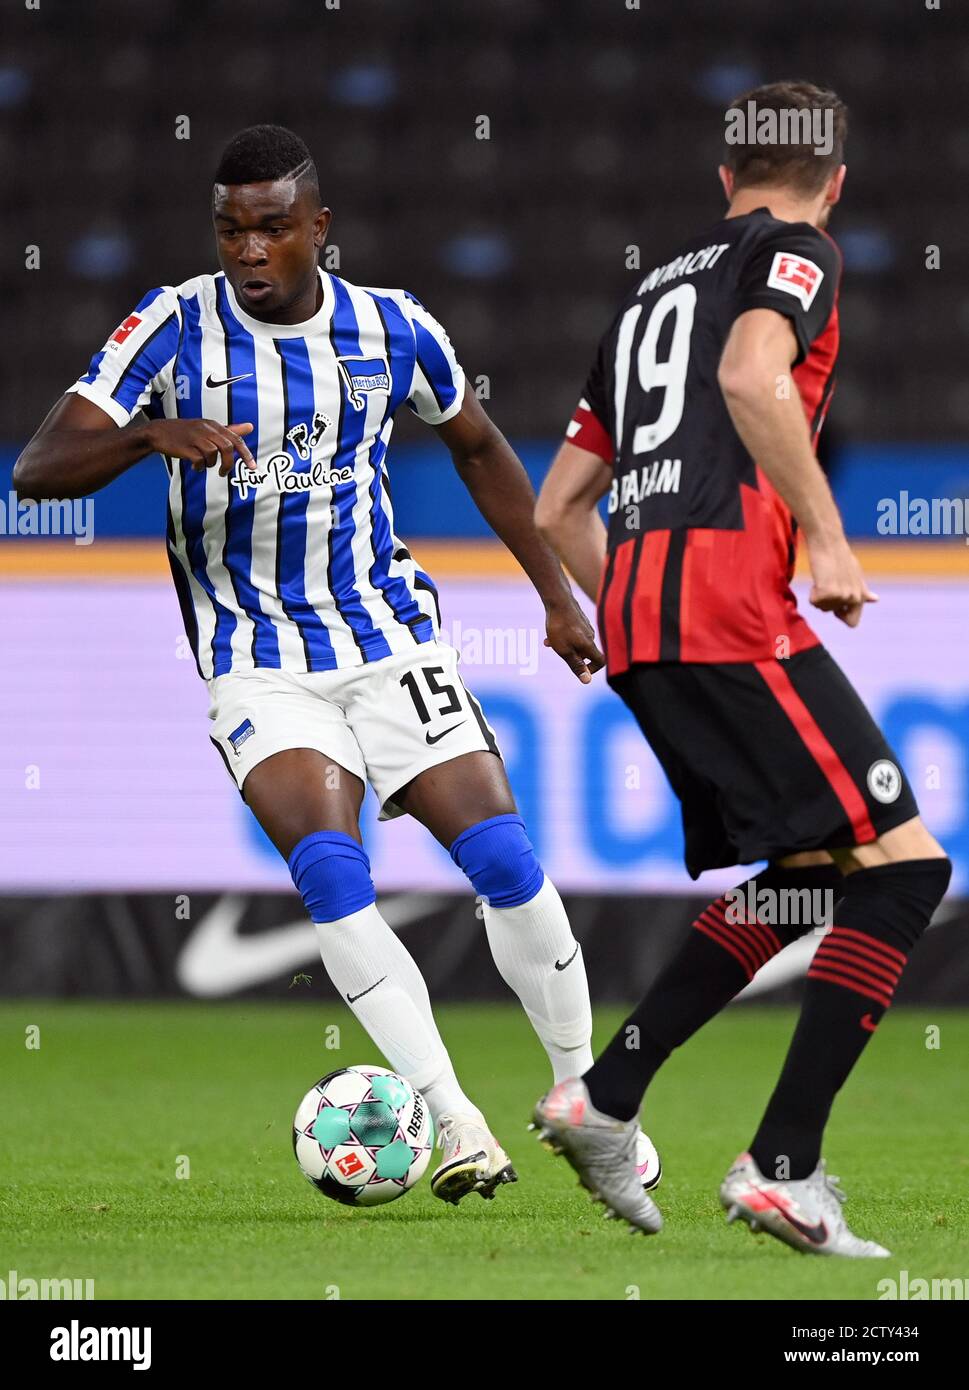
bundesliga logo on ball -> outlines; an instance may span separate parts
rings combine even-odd
[[[293,1141],[294,1153],[303,1175],[323,1194],[342,1203],[366,1207],[384,1204],[400,1197],[416,1184],[427,1168],[433,1145],[433,1128],[425,1099],[401,1076],[376,1066],[353,1066],[330,1073],[317,1082],[300,1103],[294,1120]]]

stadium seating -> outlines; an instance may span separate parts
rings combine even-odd
[[[178,281],[215,265],[206,212],[210,173],[224,140],[244,124],[277,119],[302,132],[316,154],[345,276],[363,283],[408,286],[446,323],[470,373],[491,378],[493,413],[515,437],[556,437],[583,381],[591,350],[626,280],[625,247],[638,245],[644,266],[656,262],[681,234],[717,217],[721,204],[714,173],[725,100],[755,80],[800,74],[837,86],[852,108],[849,184],[833,228],[846,252],[843,354],[835,419],[854,438],[952,439],[969,423],[963,365],[969,306],[952,287],[965,282],[969,121],[955,84],[936,80],[966,19],[893,0],[814,0],[807,25],[756,0],[716,7],[703,0],[629,7],[581,0],[490,0],[485,25],[479,0],[369,0],[363,5],[241,0],[159,0],[133,14],[128,0],[100,0],[98,31],[72,0],[44,0],[42,12],[12,11],[0,80],[0,140],[10,237],[5,303],[8,341],[18,346],[0,362],[4,439],[22,440],[145,288]],[[41,270],[20,271],[19,246],[40,245]],[[942,270],[924,269],[927,244],[942,247]],[[175,139],[175,118],[190,116],[191,139]],[[109,60],[102,41],[106,24],[120,36]],[[490,140],[475,139],[475,120],[490,117]],[[925,130],[945,130],[943,143],[926,148]]]

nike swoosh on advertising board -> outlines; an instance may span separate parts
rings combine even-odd
[[[218,900],[201,918],[183,945],[175,964],[175,976],[178,984],[189,994],[207,998],[223,997],[271,980],[312,960],[323,970],[316,933],[311,922],[303,917],[291,923],[242,935],[238,929],[250,900],[244,895],[228,894]],[[416,922],[439,906],[438,900],[430,895],[399,894],[378,900],[381,914],[394,931]]]
[[[798,939],[769,960],[757,973],[755,978],[735,997],[747,1000],[796,980],[803,979],[817,949],[824,937],[809,930],[806,936]],[[932,922],[930,929],[956,917],[959,913],[947,913],[941,908]]]
[[[823,937],[814,935],[810,930],[808,935],[795,941],[769,960],[757,973],[754,978],[738,995],[737,999],[748,999],[803,978]]]

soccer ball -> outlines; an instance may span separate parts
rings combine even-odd
[[[396,1200],[416,1184],[428,1166],[433,1146],[433,1126],[425,1100],[404,1078],[382,1067],[363,1065],[336,1070],[323,1077],[303,1098],[294,1117],[293,1149],[302,1174],[324,1195],[347,1205],[374,1206]]]

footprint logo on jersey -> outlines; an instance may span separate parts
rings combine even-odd
[[[321,411],[315,411],[311,428],[305,421],[287,431],[286,438],[293,443],[300,460],[307,461],[311,458],[312,451],[320,442],[324,433],[332,423],[331,418]]]
[[[343,357],[337,359],[339,370],[346,386],[348,399],[354,410],[361,411],[365,409],[367,396],[373,394],[390,395],[390,375],[386,359],[358,357]]]

